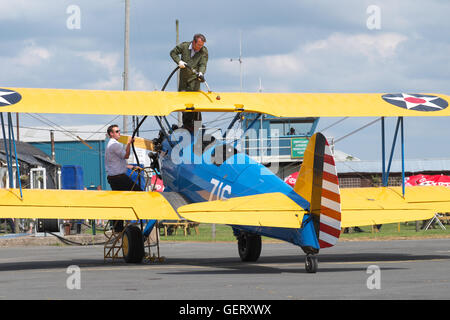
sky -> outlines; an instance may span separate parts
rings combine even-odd
[[[180,20],[180,41],[190,41],[196,32],[206,35],[209,58],[206,79],[212,90],[218,92],[240,91],[240,75],[243,80],[242,92],[298,92],[437,93],[450,95],[450,19],[450,2],[446,0],[370,1],[295,0],[277,1],[188,1],[130,0],[130,31],[129,90],[160,90],[167,77],[176,66],[168,55],[176,42],[175,20]],[[125,0],[40,0],[0,0],[1,13],[0,20],[2,49],[0,53],[0,87],[18,87],[122,90]],[[321,118],[317,129],[337,141],[336,148],[363,160],[381,160],[381,128],[380,121],[343,139],[338,139],[371,122],[375,118],[348,118],[336,124],[342,118]],[[405,118],[405,152],[407,158],[450,158],[450,121],[444,118],[412,118]],[[111,122],[122,124],[121,117],[113,116],[44,115],[50,120],[62,126],[89,124],[98,125],[99,129]],[[386,122],[387,149],[392,142],[396,119],[388,118]],[[29,115],[21,115],[20,126],[42,126],[45,125]],[[151,136],[157,128],[155,122],[147,121],[143,126],[141,136]],[[228,115],[208,114],[207,119],[226,119],[214,125],[227,126]],[[167,90],[176,90],[176,81],[172,80]],[[242,45],[242,65],[237,61]],[[394,157],[399,158],[399,147]],[[175,116],[168,117],[175,123]]]

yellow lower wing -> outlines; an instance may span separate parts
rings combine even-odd
[[[67,190],[37,190],[23,189],[23,200],[18,189],[0,189],[0,218],[35,218],[132,220],[139,219],[178,220],[182,216],[186,219],[199,222],[235,225],[243,225],[294,228],[300,228],[305,211],[293,201],[282,193],[271,193],[207,202],[196,203],[179,207],[177,213],[166,199],[159,192],[101,191]],[[406,188],[406,198],[402,197],[401,188],[341,188],[342,227],[360,226],[429,219],[437,212],[450,212],[450,188],[433,186]]]
[[[342,227],[348,227],[401,222],[431,219],[437,212],[450,212],[450,188],[437,186],[416,186],[405,188],[405,196],[403,199],[401,187],[361,188],[346,188],[340,189],[341,195]]]
[[[291,228],[300,228],[305,211],[293,201],[283,194],[279,193],[264,194],[240,197],[236,198],[191,204],[178,208],[178,213],[185,218],[189,220],[206,223],[213,223],[233,225],[240,225],[261,226]]]
[[[101,191],[67,190],[37,190],[23,189],[23,200],[18,189],[0,189],[0,218],[36,218],[59,219],[90,219],[123,220],[151,219],[162,220],[177,220],[181,218],[166,199],[159,192]],[[302,209],[285,195],[278,193],[272,193],[218,201],[204,202],[182,206],[177,210],[183,218],[197,222],[242,225],[299,228],[304,214]]]
[[[0,218],[17,218],[82,219],[126,220],[147,219],[173,219],[178,220],[179,218],[174,209],[160,193],[156,192],[103,191],[65,190],[37,190],[23,189],[23,199],[21,199],[19,190],[15,189],[0,189]]]

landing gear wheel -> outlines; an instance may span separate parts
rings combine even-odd
[[[246,262],[253,262],[257,261],[260,255],[262,247],[261,240],[261,236],[259,235],[246,232],[241,232],[238,238],[238,250],[241,261]]]
[[[306,257],[305,262],[305,268],[308,273],[316,273],[318,268],[318,261],[317,256],[316,256],[312,254],[308,254]]]
[[[144,248],[144,241],[143,236],[141,230],[137,226],[131,225],[126,228],[123,234],[122,241],[122,251],[124,259],[127,263],[141,263],[143,259],[145,253]]]

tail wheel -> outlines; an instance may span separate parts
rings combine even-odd
[[[239,255],[242,261],[247,262],[253,262],[257,261],[260,255],[262,247],[261,240],[261,236],[259,235],[245,232],[241,232],[238,238],[238,249]]]
[[[133,225],[126,227],[126,228],[123,234],[122,243],[122,251],[124,259],[127,263],[141,263],[143,259],[145,251],[144,250],[144,241],[143,236],[141,230],[136,226]]]
[[[305,262],[305,268],[308,273],[316,273],[318,268],[318,261],[317,256],[312,254],[308,254],[306,257]]]

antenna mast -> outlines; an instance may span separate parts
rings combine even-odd
[[[243,84],[242,67],[242,35],[242,31],[240,31],[240,42],[239,40],[240,45],[240,49],[239,58],[237,59],[230,59],[231,63],[233,61],[238,61],[240,66],[240,90],[242,93],[243,89]]]

